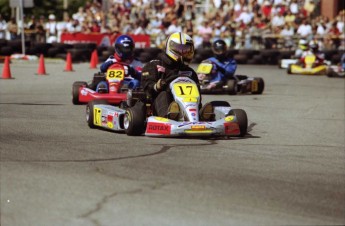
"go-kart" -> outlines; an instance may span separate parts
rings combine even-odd
[[[290,74],[310,75],[326,75],[327,71],[327,65],[325,64],[320,64],[322,65],[316,64],[316,56],[314,55],[308,55],[304,58],[304,62],[300,63],[292,64],[289,65],[287,69],[287,73]]]
[[[330,77],[341,78],[345,78],[345,71],[344,67],[340,64],[338,65],[332,65],[328,67],[327,72],[327,76]]]
[[[214,66],[212,63],[206,62],[202,62],[198,67],[196,71],[198,75],[200,86],[200,92],[203,94],[224,94],[224,93],[232,95],[239,93],[246,94],[244,93],[258,94],[262,94],[264,87],[264,80],[259,77],[249,77],[245,75],[235,75],[231,78],[225,79],[219,83],[213,86],[210,86],[210,82],[212,79],[212,73]]]
[[[278,64],[279,68],[283,69],[287,69],[288,68],[290,64],[296,64],[298,63],[298,59],[281,59]],[[331,63],[332,62],[328,61],[325,60],[324,62],[326,65],[330,65]]]
[[[233,109],[228,102],[222,101],[213,101],[209,103],[212,105],[212,112],[208,112],[208,120],[200,121],[199,112],[200,94],[197,86],[194,81],[186,75],[176,77],[170,82],[169,87],[176,103],[179,105],[180,111],[178,119],[174,120],[167,118],[159,117],[154,115],[152,106],[143,91],[129,91],[127,101],[128,107],[124,109],[96,101],[89,102],[86,109],[86,116],[87,122],[90,128],[100,127],[115,131],[125,131],[126,135],[135,136],[143,134],[147,136],[159,137],[202,136],[235,136],[242,137],[246,135],[248,122],[247,115],[245,111],[241,109]]]
[[[73,83],[72,90],[72,102],[76,105],[85,104],[93,100],[107,100],[108,103],[118,105],[126,101],[126,92],[128,88],[123,82],[126,80],[134,79],[130,77],[125,77],[125,66],[121,64],[114,64],[110,66],[106,73],[99,72],[94,74],[92,82],[88,83],[83,81],[77,81]],[[96,88],[97,84],[102,81],[106,81],[110,90],[106,93],[96,92]]]

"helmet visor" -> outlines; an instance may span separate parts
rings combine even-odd
[[[117,53],[121,58],[126,59],[131,58],[134,54],[134,45],[131,43],[126,42],[121,44],[116,44],[116,48],[115,48]]]
[[[194,55],[194,47],[192,43],[181,44],[177,43],[172,40],[169,43],[169,47],[170,51],[171,51],[175,54],[181,57],[183,61],[187,61],[188,62],[192,60]]]

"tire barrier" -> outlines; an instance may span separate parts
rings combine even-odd
[[[73,62],[89,62],[94,50],[96,50],[99,57],[99,62],[104,62],[109,56],[114,54],[114,47],[98,46],[93,43],[78,43],[74,44],[56,43],[51,44],[47,43],[37,43],[33,45],[30,41],[25,41],[26,54],[40,56],[42,53],[44,57],[66,59],[67,53],[70,53]],[[294,50],[264,49],[260,50],[248,49],[228,49],[228,55],[234,58],[238,64],[255,64],[278,65],[281,59],[289,59],[294,54]],[[0,39],[0,56],[9,56],[16,53],[21,53],[21,40],[8,40]],[[152,48],[135,49],[135,57],[145,64],[155,58],[158,54],[162,52],[161,48],[150,47]],[[205,48],[203,49],[199,48],[195,50],[195,54],[192,63],[199,63],[203,60],[213,55],[211,48]],[[342,52],[336,49],[328,49],[323,51],[325,54],[325,59],[329,61],[333,64],[339,63]]]

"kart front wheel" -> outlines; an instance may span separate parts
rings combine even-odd
[[[82,81],[77,81],[73,83],[72,90],[72,103],[75,105],[79,105],[83,103],[79,102],[79,88],[82,86],[87,86],[87,83]]]
[[[233,109],[228,113],[231,115],[235,115],[237,119],[239,125],[240,131],[240,137],[244,137],[247,133],[248,124],[248,120],[246,112],[242,109]]]
[[[252,94],[262,94],[264,89],[265,83],[264,85],[264,80],[260,77],[256,77],[258,78],[254,78],[257,82],[258,83],[258,87],[257,91],[252,92]]]
[[[125,133],[130,136],[138,136],[145,132],[145,124],[146,118],[145,105],[139,102],[136,103],[138,104],[136,104],[132,107],[127,108],[126,111],[124,118],[124,125]]]
[[[230,95],[236,95],[237,93],[237,81],[235,80],[231,80],[233,79],[227,81],[227,93]]]

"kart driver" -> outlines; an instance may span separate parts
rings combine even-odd
[[[106,73],[109,67],[114,64],[120,64],[124,66],[125,71],[125,75],[124,84],[128,86],[129,89],[134,89],[140,86],[140,73],[134,69],[132,65],[134,58],[134,52],[135,44],[133,40],[130,36],[126,35],[121,35],[116,39],[115,44],[115,53],[111,56],[100,66],[100,70],[102,73]],[[96,91],[102,93],[108,93],[108,85],[106,81],[102,81],[97,84]]]
[[[300,59],[302,57],[303,53],[307,52],[309,49],[308,42],[304,39],[300,39],[298,43],[298,47],[295,52],[293,58],[298,59]]]
[[[206,62],[209,62],[213,64],[213,67],[211,73],[212,78],[207,88],[209,89],[213,88],[217,85],[230,78],[234,78],[234,74],[237,68],[237,64],[235,60],[227,56],[227,46],[224,40],[221,39],[215,40],[212,45],[212,50],[215,56],[207,59]],[[202,80],[201,76],[199,79]]]
[[[304,64],[304,60],[307,55],[313,55],[317,58],[316,59],[313,65],[316,66],[323,65],[324,63],[325,58],[324,53],[322,53],[319,49],[318,43],[314,40],[311,40],[309,43],[309,50],[303,53],[301,57],[300,62],[303,62]]]
[[[179,73],[191,74],[191,79],[195,81],[199,89],[199,81],[196,72],[190,67],[188,65],[193,58],[194,54],[194,42],[190,36],[182,32],[174,32],[167,38],[164,52],[158,55],[157,59],[153,60],[145,65],[142,71],[142,78],[141,82],[145,93],[149,96],[152,101],[154,114],[161,117],[166,117],[173,120],[178,120],[181,115],[179,106],[173,99],[173,97],[169,88],[169,84],[172,78],[176,77]],[[206,104],[200,111],[200,119],[206,121],[208,120],[213,111],[212,104]],[[201,96],[200,98],[200,104],[201,102]]]

